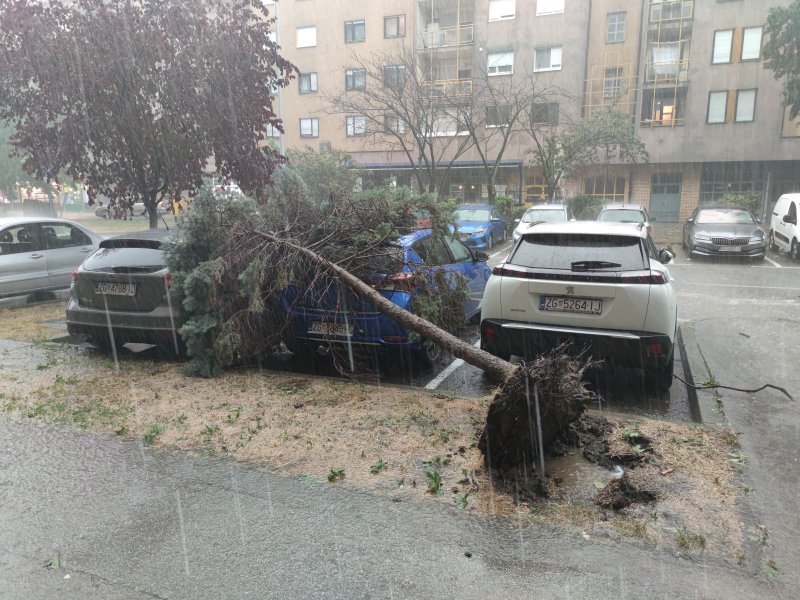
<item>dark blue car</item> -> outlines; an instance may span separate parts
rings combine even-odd
[[[506,221],[492,205],[484,204],[466,204],[458,207],[455,216],[460,239],[473,249],[490,251],[494,244],[506,239]]]
[[[411,335],[405,327],[380,312],[373,304],[350,293],[345,293],[337,286],[326,286],[322,289],[302,290],[296,286],[288,286],[282,295],[282,300],[289,322],[285,341],[290,350],[301,355],[306,355],[331,344],[351,344],[357,346],[369,346],[384,351],[392,349],[411,349],[424,363],[431,364],[441,351],[434,345]],[[403,256],[403,271],[392,276],[383,278],[374,286],[382,295],[402,308],[408,309],[416,291],[410,274],[420,270],[430,276],[435,268],[463,276],[468,288],[468,296],[463,307],[468,320],[479,313],[484,289],[491,272],[486,263],[486,255],[472,250],[459,240],[433,235],[430,228],[402,236],[392,247]]]

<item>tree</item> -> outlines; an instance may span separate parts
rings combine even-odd
[[[361,173],[352,164],[352,160],[348,154],[339,150],[333,150],[322,152],[317,152],[311,148],[307,147],[300,150],[294,149],[287,152],[288,165],[282,168],[280,173],[276,174],[276,178],[284,176],[284,171],[293,171],[304,183],[310,198],[318,205],[323,205],[330,201],[332,197],[342,199],[352,197]]]
[[[15,128],[4,123],[0,122],[0,189],[7,198],[15,198],[18,192],[17,184],[28,181],[32,178],[23,170],[21,162],[18,157],[12,155],[13,148],[10,145],[9,140],[15,131]],[[36,182],[37,185],[42,182]]]
[[[272,90],[288,84],[296,69],[278,54],[278,47],[269,37],[272,21],[258,0],[232,0],[228,2],[165,0],[136,0],[109,2],[102,0],[0,0],[0,48],[0,118],[17,126],[10,142],[22,157],[25,170],[46,181],[54,180],[61,170],[87,186],[91,199],[101,193],[124,205],[142,197],[150,216],[150,227],[157,227],[157,203],[164,198],[198,190],[209,163],[223,179],[236,179],[242,189],[262,200],[274,165],[282,159],[266,140],[267,125],[282,128],[272,108]]]
[[[411,48],[395,52],[354,55],[352,60],[353,68],[347,70],[348,86],[352,89],[328,98],[328,112],[347,117],[348,135],[363,136],[374,146],[400,154],[411,168],[412,176],[421,192],[443,192],[452,166],[473,146],[472,136],[467,135],[459,116],[463,113],[463,101],[472,92],[457,83],[437,84],[428,80],[424,69],[418,68],[416,54]]]
[[[764,28],[764,35],[766,39],[762,49],[765,67],[773,71],[776,79],[785,78],[783,89],[784,100],[789,109],[789,115],[792,119],[800,115],[800,0],[794,0],[787,6],[778,6],[770,8]]]
[[[501,77],[490,77],[485,66],[476,65],[475,72],[482,74],[474,79],[473,96],[467,101],[462,101],[457,105],[460,109],[459,120],[471,138],[483,170],[488,192],[489,201],[494,203],[496,195],[495,181],[505,153],[521,135],[525,133],[531,106],[546,103],[559,96],[558,90],[544,86],[540,87],[533,76]]]
[[[534,102],[526,117],[526,132],[532,140],[531,163],[540,169],[548,190],[548,197],[553,199],[563,178],[571,174],[579,167],[610,162],[619,163],[635,163],[648,160],[648,154],[644,145],[637,137],[629,114],[612,108],[599,109],[582,119],[572,117],[557,104],[555,110]],[[563,118],[567,123],[558,121]],[[557,118],[553,118],[553,110]]]

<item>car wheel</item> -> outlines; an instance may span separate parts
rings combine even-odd
[[[771,229],[768,235],[768,248],[773,252],[777,252],[778,248],[774,240],[774,233]]]
[[[790,252],[790,256],[791,260],[796,261],[800,260],[800,247],[798,243],[797,239],[793,239],[791,243]]]
[[[487,250],[491,250],[494,244],[494,240],[493,235],[491,232],[487,241]]]
[[[440,346],[431,340],[425,339],[422,343],[421,347],[415,350],[415,354],[420,364],[426,367],[431,367],[442,354],[442,350]]]

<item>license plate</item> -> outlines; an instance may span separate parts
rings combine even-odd
[[[101,282],[95,283],[95,293],[103,295],[132,296],[136,295],[136,284],[132,283],[123,283]]]
[[[309,332],[319,334],[341,336],[347,336],[352,335],[353,329],[352,324],[336,323],[332,323],[317,321],[310,323]]]
[[[739,246],[721,246],[720,248],[720,252],[741,252],[741,247]]]
[[[577,298],[561,296],[540,296],[539,309],[545,311],[551,311],[577,313],[598,314],[602,313],[602,300],[598,299],[581,298]]]

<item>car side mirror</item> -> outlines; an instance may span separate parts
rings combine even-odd
[[[518,224],[520,221],[520,219],[515,219],[514,222],[516,224]]]
[[[692,223],[694,222],[694,218],[691,218],[691,217],[686,220],[686,223]]]
[[[485,262],[489,260],[489,255],[485,252],[481,251],[478,251],[474,253],[473,263],[474,262]]]
[[[667,264],[671,262],[673,258],[673,254],[666,249],[667,248],[663,248],[659,250],[659,261],[663,264]]]
[[[656,218],[651,216],[649,220],[651,222],[656,222],[657,220]]]
[[[762,224],[763,221],[762,220],[760,217],[757,217],[756,220],[757,224]]]

